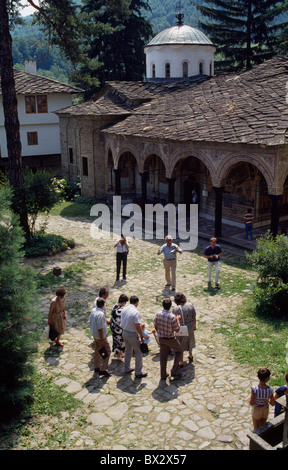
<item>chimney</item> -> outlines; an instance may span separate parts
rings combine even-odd
[[[33,74],[37,74],[36,60],[31,60],[25,59],[25,72]]]

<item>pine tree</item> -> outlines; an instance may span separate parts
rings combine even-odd
[[[288,5],[286,1],[279,2],[279,0],[237,0],[236,2],[232,0],[207,0],[202,4],[195,4],[205,18],[207,18],[207,21],[199,21],[199,26],[217,46],[217,51],[224,58],[215,65],[222,69],[239,70],[251,68],[254,64],[258,64],[274,56],[279,49],[281,42],[281,32],[288,23],[280,21],[281,14],[287,11]]]
[[[16,215],[11,211],[11,204],[12,192],[8,186],[0,186],[0,412],[1,420],[9,418],[21,411],[32,401],[33,393],[31,378],[33,371],[33,354],[36,350],[36,333],[31,331],[36,328],[28,328],[32,321],[37,323],[37,316],[32,307],[32,301],[35,301],[35,291],[34,274],[28,269],[18,264],[22,262],[23,256],[22,246],[25,240]]]
[[[86,40],[89,62],[82,66],[74,78],[79,85],[86,89],[85,98],[87,99],[109,80],[142,80],[145,73],[145,61],[144,46],[152,34],[152,29],[150,24],[141,13],[149,8],[148,3],[144,0],[83,0],[82,22],[85,26],[84,33]]]

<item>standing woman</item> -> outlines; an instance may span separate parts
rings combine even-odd
[[[113,341],[112,350],[114,353],[114,357],[118,359],[124,357],[125,343],[123,337],[123,331],[120,325],[122,311],[128,300],[128,296],[122,293],[119,297],[118,302],[113,307],[111,312],[110,327],[112,334]]]
[[[53,341],[55,341],[57,346],[64,346],[60,342],[60,338],[63,333],[64,335],[65,329],[65,321],[66,317],[65,308],[65,302],[66,290],[62,288],[56,290],[56,297],[53,298],[50,305],[48,320],[48,324],[50,327],[49,338]]]
[[[196,329],[196,312],[194,306],[191,302],[187,302],[186,296],[182,293],[176,293],[174,297],[174,301],[178,307],[173,308],[172,312],[176,315],[181,315],[180,325],[186,324],[188,328],[188,336],[178,337],[180,341],[183,352],[188,350],[188,357],[189,363],[193,363],[193,348],[195,348],[195,336],[194,332]],[[180,366],[186,364],[183,360],[183,353],[179,364]]]

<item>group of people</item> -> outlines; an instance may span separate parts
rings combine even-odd
[[[259,380],[258,384],[251,386],[251,393],[249,402],[252,407],[252,418],[254,429],[257,429],[266,423],[269,413],[269,404],[275,406],[274,417],[278,416],[280,414],[284,411],[280,403],[277,403],[277,399],[288,393],[288,373],[285,374],[285,384],[278,387],[276,391],[270,386],[269,387],[268,383],[270,379],[271,373],[269,369],[265,367],[258,369],[257,375]]]
[[[120,359],[124,358],[124,374],[130,374],[135,371],[135,378],[142,378],[147,376],[147,372],[143,372],[143,356],[141,344],[145,343],[147,335],[154,333],[155,337],[160,349],[160,377],[164,380],[168,377],[167,368],[168,355],[172,350],[174,354],[174,361],[170,376],[177,378],[181,377],[180,367],[188,363],[183,359],[184,351],[188,351],[188,362],[193,362],[193,350],[195,346],[196,312],[192,303],[187,301],[184,293],[175,293],[174,300],[176,305],[172,310],[172,302],[170,298],[165,298],[162,303],[162,309],[155,314],[154,327],[150,332],[145,330],[145,324],[141,322],[141,314],[139,310],[139,297],[133,294],[129,300],[126,294],[120,294],[117,303],[112,307],[110,319],[107,318],[106,300],[109,294],[108,288],[102,287],[95,301],[89,318],[90,326],[90,332],[94,339],[95,350],[94,357],[94,371],[101,376],[109,377],[111,374],[108,370],[109,359],[113,351],[115,358]],[[187,336],[176,336],[184,324],[187,328]],[[109,325],[112,333],[112,351],[107,338]],[[133,352],[135,356],[135,368],[130,367]]]

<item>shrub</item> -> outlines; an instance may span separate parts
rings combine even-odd
[[[59,198],[55,185],[53,177],[50,173],[42,169],[33,173],[32,170],[27,170],[25,174],[24,183],[22,191],[23,195],[22,195],[24,203],[28,213],[28,219],[30,234],[33,237],[35,233],[35,228],[36,220],[39,214],[46,211],[49,212]]]
[[[18,217],[12,212],[11,207],[12,192],[9,186],[0,186],[0,193],[0,415],[1,419],[7,419],[22,411],[33,401],[33,388],[32,379],[34,371],[32,359],[37,347],[38,334],[36,330],[29,331],[30,321],[38,322],[38,314],[32,306],[35,300],[36,284],[34,274],[31,269],[20,265],[23,258],[23,252],[22,247],[25,240],[20,226]]]
[[[78,177],[76,181],[71,183],[72,182],[69,182],[65,179],[64,178],[60,180],[58,179],[54,179],[58,194],[61,201],[71,201],[76,197],[80,196],[81,191],[80,178]]]
[[[37,232],[34,237],[30,239],[26,242],[25,249],[25,253],[26,257],[35,257],[49,255],[53,255],[62,251],[65,251],[69,248],[74,248],[75,244],[74,240],[65,238],[59,235],[51,234],[46,234],[43,232]]]
[[[247,255],[253,267],[258,274],[258,278],[253,297],[255,306],[256,313],[274,317],[288,317],[288,243],[283,235],[278,235],[275,237],[269,232],[258,240],[256,249],[251,255]]]

